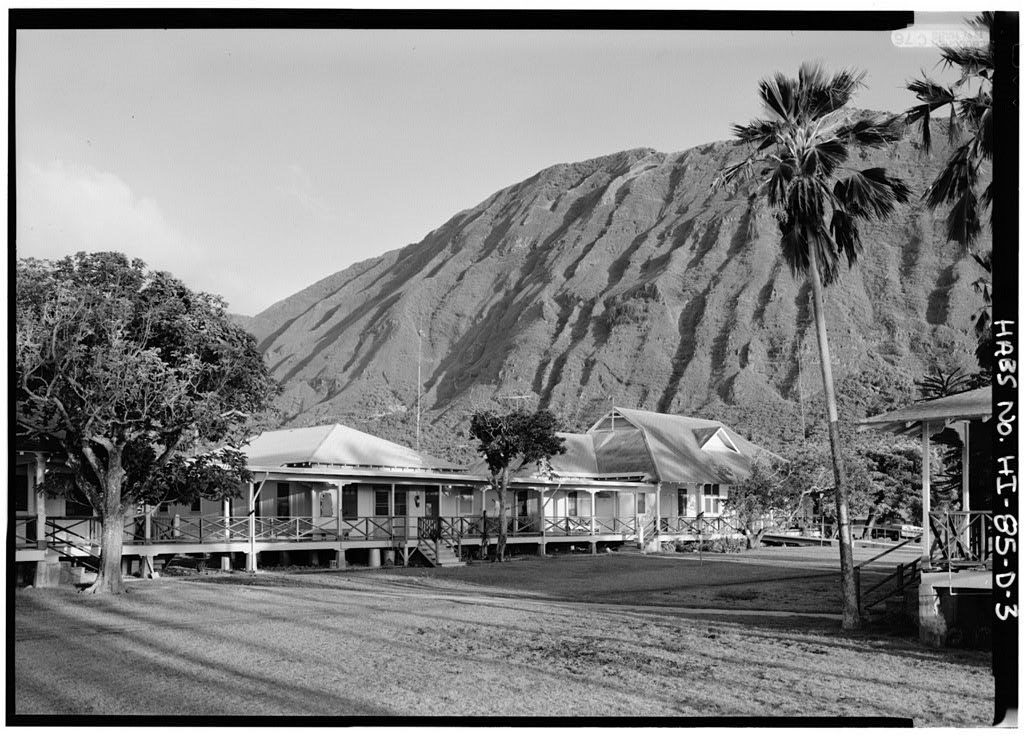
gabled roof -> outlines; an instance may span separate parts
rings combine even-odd
[[[614,415],[626,420],[631,426],[625,431],[633,447],[638,449],[641,437],[658,481],[676,483],[734,483],[749,474],[752,458],[762,453],[777,457],[765,449],[749,441],[717,421],[617,407],[596,422],[588,432],[597,435],[619,435],[618,425],[615,430],[601,429],[610,425],[607,420]],[[724,436],[738,451],[704,448],[715,435]],[[619,438],[608,438],[598,451],[599,466],[602,460],[604,448],[614,449]]]
[[[752,459],[760,453],[777,456],[747,440],[717,421],[628,409],[616,408],[601,418],[584,434],[558,433],[566,442],[566,453],[550,458],[552,479],[584,478],[596,480],[633,478],[651,482],[684,483],[734,483],[748,475]],[[542,474],[532,465],[515,467],[514,477],[520,480],[541,478]],[[470,468],[470,472],[487,475],[487,465],[481,459]]]
[[[249,441],[242,449],[252,466],[334,466],[368,468],[379,468],[420,471],[461,471],[461,467],[393,442],[338,424],[267,431]]]
[[[858,429],[871,429],[901,433],[918,432],[923,421],[935,423],[937,431],[940,423],[961,420],[986,419],[992,415],[992,388],[988,386],[932,400],[918,402],[896,410],[864,419],[858,425]]]
[[[617,479],[642,480],[650,477],[636,462],[624,457],[619,466],[610,468],[600,462],[596,443],[601,439],[591,434],[569,433],[557,432],[565,444],[565,452],[549,458],[550,476],[535,464],[513,463],[512,477],[518,480],[543,480],[566,481],[571,479],[584,480],[608,480]],[[475,461],[470,467],[468,472],[488,477],[489,471],[485,460],[481,458]]]

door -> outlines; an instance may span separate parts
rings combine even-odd
[[[439,521],[440,511],[440,500],[438,488],[424,490],[424,513],[423,528],[424,536],[434,540],[438,539],[440,535]]]

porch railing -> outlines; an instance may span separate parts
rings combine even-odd
[[[729,517],[723,516],[711,516],[697,517],[679,516],[677,517],[661,517],[659,521],[659,527],[662,534],[676,534],[698,536],[709,536],[738,533],[742,533],[742,529]]]
[[[591,532],[591,517],[571,516],[566,517],[545,517],[543,524],[543,533],[548,536],[568,536],[589,535]]]
[[[37,520],[35,516],[20,516],[15,519],[14,541],[16,548],[32,548],[36,547],[38,538],[37,529]]]
[[[970,510],[966,511],[944,512],[930,513],[929,523],[933,536],[933,543],[928,555],[933,566],[963,567],[981,566],[990,559],[993,534],[992,527],[992,512],[987,510]]]

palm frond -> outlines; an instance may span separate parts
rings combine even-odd
[[[862,250],[862,245],[855,216],[841,208],[835,208],[829,226],[830,232],[837,249],[837,255],[844,256],[851,267],[856,263],[857,258]]]
[[[977,197],[973,190],[967,190],[954,202],[947,216],[947,240],[967,246],[976,240],[981,231],[981,225]]]
[[[884,168],[872,168],[854,172],[849,176],[836,182],[832,192],[843,208],[851,217],[875,218],[882,219],[892,214],[897,203],[909,201],[910,190],[901,179],[888,175]]]
[[[767,175],[765,186],[769,205],[773,207],[781,207],[785,204],[787,197],[787,188],[795,173],[795,166],[792,159],[786,158],[778,161],[775,165],[762,173]]]
[[[827,138],[812,145],[805,150],[803,159],[800,163],[800,170],[806,176],[831,176],[846,161],[849,154],[846,144],[840,138]]]
[[[880,117],[870,116],[853,121],[838,128],[836,132],[836,137],[867,147],[879,147],[901,140],[905,126],[902,116],[894,116]]]
[[[991,109],[991,96],[984,90],[980,90],[978,94],[974,96],[964,97],[958,101],[960,116],[972,129],[977,130],[980,126],[983,115],[986,111]]]
[[[954,151],[939,174],[925,192],[925,200],[929,208],[935,209],[945,203],[951,203],[957,201],[965,192],[973,190],[977,179],[977,165],[972,159],[970,152],[970,143],[965,143]]]
[[[992,181],[985,188],[982,193],[979,201],[983,210],[987,210],[992,207],[993,199]]]
[[[798,80],[800,95],[800,110],[808,120],[815,120],[842,108],[848,104],[857,88],[861,86],[866,73],[850,69],[838,71],[829,77],[819,65],[803,64],[800,69]]]
[[[928,400],[949,396],[970,389],[973,382],[973,377],[962,372],[962,369],[958,368],[950,372],[946,372],[939,368],[928,373],[921,379],[914,382],[919,392],[921,399]]]
[[[992,71],[994,64],[991,50],[987,45],[983,47],[970,46],[954,47],[939,47],[940,54],[945,68],[960,67],[962,77],[977,76],[984,71]]]
[[[796,81],[780,73],[776,73],[774,76],[763,79],[759,84],[759,95],[766,108],[775,113],[781,120],[790,120],[794,118],[797,96]]]
[[[777,141],[778,135],[778,123],[759,119],[754,119],[749,125],[734,124],[732,127],[733,135],[742,142],[750,144],[754,143],[758,144],[758,150],[763,150]]]

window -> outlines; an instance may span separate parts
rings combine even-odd
[[[394,501],[395,505],[395,516],[408,516],[408,493],[406,489],[402,488],[396,488],[395,491]]]
[[[193,512],[201,512],[202,505],[201,504],[202,498],[197,498],[191,503],[190,510]]]
[[[158,507],[159,512],[168,513],[170,509],[170,502],[162,502]]]
[[[714,514],[716,515],[720,513],[720,491],[719,484],[706,484],[703,486],[704,494],[704,510],[706,514]]]
[[[539,500],[535,497],[531,498],[530,490],[520,490],[516,492],[516,508],[515,506],[516,515],[523,517],[536,515],[539,510]]]
[[[637,514],[642,514],[646,513],[646,494],[642,493],[637,495]]]
[[[27,475],[16,475],[16,512],[28,512],[29,508],[29,496],[28,479]]]
[[[390,516],[390,486],[378,485],[374,485],[374,516],[383,517]]]
[[[579,516],[579,505],[578,492],[572,491],[567,494],[567,516]]]
[[[286,517],[290,516],[290,483],[279,482],[277,485],[276,516],[281,517]]]
[[[683,517],[689,516],[689,508],[687,491],[684,487],[677,490],[677,515]]]
[[[341,507],[342,517],[347,519],[356,518],[358,514],[357,508],[357,484],[351,484],[343,486],[341,494]]]
[[[461,488],[458,492],[458,515],[463,516],[468,516],[472,514],[473,508],[473,494],[472,489]]]
[[[75,485],[65,501],[65,514],[69,516],[92,516],[94,512],[92,506]]]

